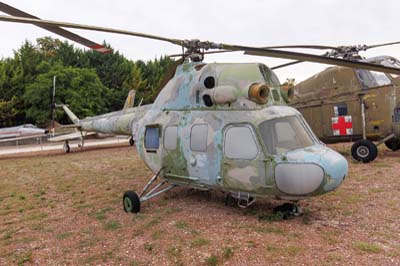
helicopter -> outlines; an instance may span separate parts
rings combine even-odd
[[[82,130],[106,133],[122,133],[131,135],[141,158],[154,174],[140,193],[129,190],[124,193],[122,198],[123,208],[127,213],[140,213],[142,203],[176,187],[181,186],[204,190],[216,190],[225,192],[228,196],[236,199],[239,206],[245,208],[251,205],[259,198],[275,198],[294,202],[309,197],[321,195],[334,190],[342,183],[348,173],[348,162],[343,156],[320,142],[299,111],[287,105],[288,93],[282,90],[279,80],[275,73],[265,65],[260,63],[204,63],[203,59],[208,50],[242,51],[247,54],[323,63],[390,73],[400,74],[400,69],[371,63],[292,52],[270,48],[266,48],[202,41],[195,39],[183,40],[123,30],[64,22],[42,20],[37,18],[14,16],[0,16],[1,21],[33,24],[56,30],[60,27],[82,29],[123,34],[172,43],[182,49],[181,59],[176,61],[166,75],[165,82],[153,104],[130,108],[123,113],[107,114],[75,120]]]
[[[390,149],[395,151],[400,149],[400,92],[397,88],[400,84],[400,76],[396,74],[383,73],[362,69],[355,69],[337,66],[327,69],[293,86],[293,95],[289,104],[299,110],[310,124],[313,130],[320,139],[326,143],[349,142],[354,142],[351,148],[351,154],[354,159],[366,163],[373,161],[378,155],[377,146],[384,143]],[[400,44],[400,41],[375,45],[362,45],[331,47],[319,46],[312,46],[313,49],[332,49],[323,56],[342,58],[355,61],[366,62],[400,68],[400,61],[390,56],[379,56],[366,59],[359,55],[359,52],[378,47]],[[301,62],[295,61],[275,68],[296,64]]]

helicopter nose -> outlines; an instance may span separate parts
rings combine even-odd
[[[275,178],[276,184],[280,190],[288,194],[295,195],[318,194],[322,194],[335,189],[341,184],[348,172],[348,165],[347,161],[342,155],[323,145],[314,145],[314,146],[285,153],[285,160],[280,163],[278,163],[275,169]]]

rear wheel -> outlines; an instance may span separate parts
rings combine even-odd
[[[355,160],[360,161],[364,163],[367,163],[372,161],[376,158],[378,153],[376,145],[372,142],[368,140],[361,140],[354,143],[351,149],[352,156]]]
[[[134,141],[132,137],[129,139],[129,145],[132,146],[134,145]]]
[[[386,147],[392,150],[392,151],[396,151],[400,149],[400,140],[396,139],[392,139],[385,142]]]
[[[64,143],[63,148],[64,152],[69,153],[70,151],[70,147],[68,143]]]

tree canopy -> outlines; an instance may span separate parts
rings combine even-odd
[[[51,102],[53,82],[53,77],[56,76],[56,102],[68,104],[78,117],[90,116],[121,109],[130,89],[136,89],[139,100],[143,97],[143,104],[151,103],[157,95],[159,85],[166,70],[173,61],[167,57],[163,57],[146,62],[129,60],[117,51],[105,54],[99,53],[95,51],[78,49],[69,43],[48,37],[37,39],[35,44],[27,41],[18,49],[14,51],[13,57],[0,59],[0,127],[16,125],[26,123],[32,123],[42,126],[48,123],[51,117]],[[69,122],[62,111],[56,111],[56,120],[65,123]],[[104,43],[107,47],[111,48],[108,44]]]

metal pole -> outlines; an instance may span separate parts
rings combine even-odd
[[[361,102],[361,108],[362,122],[363,138],[363,140],[366,140],[366,129],[365,112],[365,104],[363,98],[363,97],[360,98]]]
[[[55,121],[54,123],[55,115],[55,96],[56,86],[55,88],[56,84],[56,76],[54,76],[53,79],[53,89],[52,106],[52,135],[54,138],[55,134]]]

